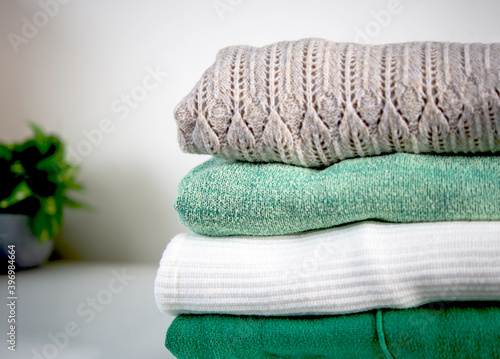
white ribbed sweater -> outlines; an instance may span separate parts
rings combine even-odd
[[[252,315],[344,314],[379,308],[408,308],[435,301],[474,300],[500,300],[500,222],[448,222],[401,224],[364,222],[330,229],[280,237],[209,237],[191,234],[182,234],[175,237],[167,247],[162,257],[155,283],[156,301],[161,311],[173,314],[186,313],[222,313]]]

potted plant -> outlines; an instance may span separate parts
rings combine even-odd
[[[63,222],[63,206],[76,207],[82,206],[66,196],[68,190],[82,189],[75,179],[78,168],[68,163],[64,156],[64,145],[59,138],[53,135],[47,136],[37,125],[31,124],[33,136],[22,143],[16,143],[7,145],[0,143],[0,217],[0,256],[6,262],[14,244],[15,248],[16,268],[27,268],[37,266],[44,263],[52,253],[54,237],[60,232]],[[8,267],[4,265],[2,269]]]

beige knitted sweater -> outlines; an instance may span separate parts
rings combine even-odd
[[[182,150],[193,153],[204,153],[224,158],[260,162],[281,162],[309,167],[325,166],[346,158],[396,152],[427,153],[453,153],[496,152],[500,150],[500,44],[472,44],[421,42],[384,45],[362,45],[350,43],[335,43],[319,39],[304,39],[293,42],[282,42],[259,48],[244,46],[229,47],[219,51],[215,62],[204,74],[193,90],[175,109],[175,118],[178,125],[178,139]]]

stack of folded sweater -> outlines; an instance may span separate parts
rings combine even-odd
[[[282,42],[259,48],[236,46],[223,49],[190,94],[175,108],[179,142],[184,151],[215,156],[191,171],[180,183],[176,207],[181,223],[197,234],[181,234],[172,239],[163,254],[155,283],[156,300],[160,310],[179,315],[168,329],[165,346],[179,358],[500,358],[500,134],[500,44],[414,43],[386,45],[363,45],[328,42],[320,39],[306,39],[294,42]]]

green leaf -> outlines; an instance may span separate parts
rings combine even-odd
[[[51,217],[43,211],[39,211],[30,221],[30,225],[32,233],[38,238],[40,242],[45,242],[53,237],[53,230]]]
[[[20,161],[18,160],[13,163],[10,168],[11,172],[15,173],[17,175],[21,175],[25,174],[25,170]]]
[[[3,144],[0,144],[0,157],[9,161],[12,159],[12,153],[11,149],[7,146]]]
[[[47,228],[44,228],[41,232],[39,239],[41,243],[43,243],[51,239],[51,237]]]
[[[27,198],[33,195],[32,191],[31,190],[25,181],[22,181],[13,191],[9,197],[5,199],[0,202],[0,208],[6,208]]]
[[[42,154],[45,154],[48,150],[51,144],[51,143],[49,139],[41,129],[41,128],[34,124],[35,123],[30,123],[31,128],[34,133],[34,139],[33,139],[37,147]]]
[[[54,198],[55,197],[48,197],[44,199],[43,198],[42,204],[43,202],[43,208],[48,215],[53,215],[55,214],[57,210],[57,206],[56,201]]]
[[[54,231],[55,233],[53,234],[57,234],[59,233],[63,223],[63,214],[62,210],[60,211],[58,211],[58,212],[52,219]]]
[[[57,209],[56,213],[52,216],[51,215],[51,220],[52,230],[53,236],[56,236],[60,231],[62,227],[63,221],[63,213],[62,206]]]
[[[66,189],[77,190],[81,190],[85,188],[81,185],[77,183],[72,180],[65,182]]]
[[[65,205],[71,208],[81,208],[85,206],[85,205],[79,202],[73,200],[67,197],[64,197],[64,205]]]

